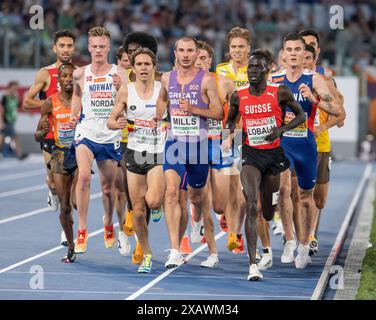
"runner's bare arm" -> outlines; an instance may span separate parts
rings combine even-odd
[[[194,115],[196,115],[217,120],[222,120],[224,115],[223,108],[220,99],[218,95],[217,87],[215,79],[208,72],[204,77],[203,82],[202,80],[203,86],[203,90],[205,94],[206,91],[207,98],[208,96],[210,108],[206,109],[200,108],[190,105],[187,99],[183,99],[180,105],[180,109],[188,112]]]
[[[82,91],[81,87],[83,82],[84,70],[83,68],[79,68],[74,71],[73,74],[74,87],[73,90],[71,106],[71,117],[70,121],[72,124],[76,124],[78,120],[81,110],[82,103],[81,100],[82,95]]]
[[[126,119],[124,116],[126,109],[126,105],[128,94],[128,90],[126,85],[123,85],[119,90],[117,93],[115,105],[111,113],[107,123],[107,127],[112,130],[116,130],[124,128],[126,125]]]
[[[162,75],[161,82],[161,87],[158,98],[156,106],[156,115],[154,121],[158,121],[162,120],[163,115],[167,108],[168,104],[168,90],[167,92],[168,85],[169,73],[165,73]]]
[[[52,102],[51,98],[47,98],[49,99],[43,101],[43,104],[41,110],[41,114],[37,127],[36,131],[34,134],[35,139],[37,142],[41,142],[49,130],[49,125],[48,118],[49,116],[52,112]]]
[[[313,89],[320,99],[319,103],[316,105],[321,109],[332,115],[338,116],[339,115],[341,111],[340,106],[338,102],[331,93],[329,89],[325,79],[321,74],[315,73],[313,76]]]
[[[280,85],[278,89],[278,101],[283,113],[286,106],[291,109],[295,116],[288,124],[282,124],[282,126],[273,128],[272,133],[264,138],[268,141],[273,141],[280,137],[283,133],[296,127],[303,123],[305,120],[305,115],[303,110],[301,106],[295,99],[292,93],[288,87],[284,85]]]
[[[239,98],[238,93],[235,89],[230,98],[229,114],[226,123],[225,128],[230,130],[231,134],[233,134],[236,127],[237,119],[239,115],[239,106],[240,102]]]
[[[23,104],[23,108],[26,110],[30,110],[40,108],[42,107],[44,101],[35,98],[40,91],[43,91],[46,85],[49,78],[49,74],[47,70],[46,69],[42,69],[40,70],[39,70],[36,76],[33,84],[30,88],[25,97]]]

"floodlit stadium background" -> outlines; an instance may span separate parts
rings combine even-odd
[[[366,134],[376,134],[376,43],[376,3],[371,1],[287,0],[252,1],[236,0],[100,0],[93,1],[73,0],[24,0],[2,0],[0,10],[0,95],[4,92],[9,81],[16,80],[21,84],[20,95],[24,93],[32,83],[36,72],[41,67],[52,63],[56,60],[51,50],[54,31],[65,28],[74,30],[77,37],[74,63],[79,66],[89,63],[89,56],[87,50],[87,31],[94,26],[104,26],[111,32],[112,40],[111,62],[115,62],[115,51],[121,45],[126,34],[131,31],[146,31],[158,38],[158,68],[162,71],[170,70],[173,60],[173,44],[179,36],[188,35],[207,41],[213,46],[215,53],[215,64],[222,62],[227,49],[226,34],[232,27],[239,26],[247,28],[252,34],[252,48],[265,47],[271,50],[276,58],[281,45],[282,37],[289,32],[309,27],[318,31],[320,35],[321,52],[320,59],[321,65],[330,67],[335,72],[337,84],[344,95],[347,114],[345,127],[331,129],[334,156],[338,158],[352,158],[359,155],[367,146],[366,139],[372,142],[372,136]],[[39,114],[31,114],[20,110],[16,130],[20,134],[25,151],[38,151],[38,145],[32,142],[32,133],[35,129]],[[43,11],[43,29],[36,29],[30,25],[30,18],[38,13],[29,9],[35,4]],[[372,148],[370,157],[374,157]]]

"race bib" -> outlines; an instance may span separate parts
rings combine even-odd
[[[249,145],[252,146],[258,146],[267,144],[271,144],[267,140],[266,142],[265,137],[271,133],[273,128],[278,126],[277,125],[276,120],[274,116],[270,117],[258,119],[254,119],[246,120],[247,132]]]
[[[105,92],[91,92],[90,95],[90,102],[91,110],[94,116],[98,118],[109,118],[111,113],[114,106],[115,97],[113,95],[112,91],[107,91]]]
[[[314,126],[316,127],[320,126],[320,112],[319,108],[317,108],[314,121]]]
[[[208,137],[211,139],[219,139],[221,138],[222,128],[222,121],[220,120],[208,119]]]
[[[58,138],[59,144],[65,147],[70,147],[70,146],[74,139],[75,135],[75,129],[72,129],[69,123],[59,123],[57,124],[58,134]]]
[[[285,132],[283,135],[287,137],[302,138],[306,138],[308,135],[307,116],[306,112],[305,114],[305,120],[302,124],[295,128]],[[292,121],[295,117],[295,114],[292,112],[286,111],[284,124],[287,124]]]
[[[166,137],[166,127],[165,122],[155,128],[155,130],[152,126],[152,121],[139,119],[135,119],[134,124],[134,129],[132,133],[129,133],[129,140],[132,140],[131,143],[139,147],[141,146],[147,149],[153,149],[158,150],[163,148]]]
[[[176,109],[171,109],[171,121],[172,131],[175,136],[199,136],[200,121],[199,116],[196,116],[184,111]]]

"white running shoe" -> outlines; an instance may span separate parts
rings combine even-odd
[[[299,244],[297,251],[298,253],[295,259],[295,267],[298,269],[302,269],[306,268],[306,266],[312,262],[311,258],[309,255],[309,245],[305,245]]]
[[[60,242],[61,246],[68,247],[68,244],[66,236],[64,230],[62,230],[61,233],[61,238]]]
[[[131,246],[127,235],[122,231],[119,230],[118,237],[118,247],[119,253],[123,256],[127,256],[129,255],[131,250]]]
[[[219,262],[218,255],[216,254],[211,254],[207,259],[201,262],[201,265],[202,267],[211,268],[215,267]]]
[[[281,262],[284,263],[292,263],[294,260],[294,252],[296,248],[296,241],[294,240],[290,240],[285,243],[285,245],[283,253],[281,257]]]
[[[260,271],[261,270],[266,270],[272,267],[273,263],[273,257],[271,248],[268,248],[269,253],[263,253],[262,257],[260,261],[257,265]]]
[[[274,229],[273,230],[273,234],[275,235],[282,234],[284,231],[282,221],[280,218],[277,222],[277,223]]]
[[[180,252],[178,250],[174,249],[170,249],[170,254],[169,254],[167,262],[165,263],[165,267],[168,269],[176,268],[184,263],[184,259]]]
[[[204,235],[204,228],[203,219],[199,220],[201,221],[195,222],[193,219],[192,222],[190,238],[192,243],[200,243]]]
[[[47,203],[49,208],[53,211],[57,211],[59,208],[59,201],[57,195],[53,195],[51,191],[49,191],[47,199]]]
[[[247,278],[248,281],[257,281],[262,279],[263,277],[263,276],[259,270],[257,264],[252,264],[249,269],[249,274]]]

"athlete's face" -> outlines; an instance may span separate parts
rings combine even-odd
[[[125,51],[122,55],[120,60],[118,60],[118,65],[119,65],[125,69],[127,69],[131,68],[131,64],[127,53]]]
[[[304,53],[304,45],[303,41],[299,40],[289,40],[285,42],[284,47],[284,53],[286,60],[286,64],[293,67],[296,66],[301,66],[303,65]]]
[[[60,37],[54,45],[53,50],[56,55],[58,60],[63,63],[65,62],[69,62],[71,59],[75,49],[73,39],[69,37]]]
[[[62,91],[68,93],[72,93],[73,91],[73,73],[74,69],[71,67],[67,66],[60,69],[59,74],[59,80],[60,86]]]
[[[315,68],[315,61],[312,52],[309,51],[305,51],[304,54],[303,67],[305,68],[313,71]]]
[[[88,42],[88,49],[91,55],[91,57],[93,62],[106,63],[110,49],[110,41],[108,37],[104,36],[90,36]]]
[[[233,38],[230,43],[229,46],[230,59],[236,62],[241,64],[245,64],[247,62],[250,51],[250,46],[246,40],[242,38],[238,37],[237,38]]]
[[[193,40],[191,41],[184,41],[180,40],[177,44],[175,51],[175,56],[179,67],[186,69],[191,67],[194,66],[196,61],[198,57],[198,50]]]
[[[198,57],[195,64],[196,66],[197,67],[202,69],[206,71],[209,71],[210,68],[212,63],[212,59],[209,54],[207,50],[201,49],[199,49]]]
[[[265,58],[264,58],[257,56],[251,56],[249,60],[247,71],[248,75],[249,83],[252,84],[258,84],[265,80],[268,74],[269,70],[268,64]]]
[[[303,38],[306,44],[310,45],[315,48],[316,53],[316,57],[318,57],[320,52],[320,50],[316,37],[310,35],[308,36],[304,36]]]
[[[143,81],[146,81],[151,80],[155,71],[155,67],[153,63],[152,59],[149,55],[145,54],[138,54],[135,59],[135,64],[134,62],[133,70],[136,76],[136,79]]]

